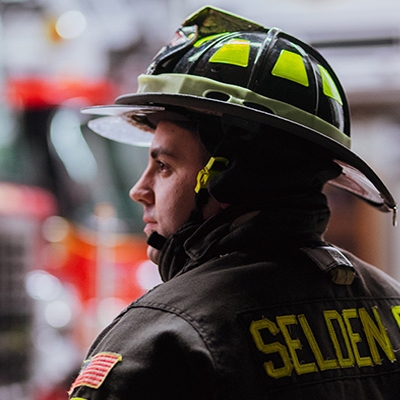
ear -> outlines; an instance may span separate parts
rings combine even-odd
[[[203,217],[205,220],[210,218],[215,215],[222,210],[227,208],[228,206],[229,208],[229,204],[221,203],[218,202],[214,197],[210,196],[208,201],[204,206],[202,211]]]

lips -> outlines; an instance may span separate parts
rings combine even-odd
[[[156,230],[156,227],[157,223],[153,219],[147,218],[143,218],[144,223],[145,221],[145,226],[143,230],[147,237],[154,231]]]

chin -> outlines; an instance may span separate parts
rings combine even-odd
[[[147,255],[150,261],[151,261],[157,265],[158,265],[159,257],[159,250],[155,249],[154,247],[148,246],[147,249]]]

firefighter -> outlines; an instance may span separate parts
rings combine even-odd
[[[70,389],[70,399],[247,399],[397,399],[400,380],[400,284],[377,269],[323,239],[331,213],[322,187],[329,184],[350,192],[382,211],[396,213],[396,203],[386,186],[370,167],[350,149],[350,126],[349,109],[342,86],[326,60],[312,47],[276,28],[268,28],[220,9],[205,7],[186,19],[168,44],[157,54],[144,74],[139,76],[137,93],[120,96],[114,105],[90,108],[84,112],[104,116],[91,120],[90,127],[99,134],[117,141],[150,147],[148,165],[129,195],[143,206],[149,258],[158,265],[163,283],[127,307],[93,342],[81,371]]]

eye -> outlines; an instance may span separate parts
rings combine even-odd
[[[157,160],[156,159],[156,164],[157,162],[159,172],[165,172],[169,170],[168,166],[163,161]]]
[[[157,161],[158,166],[161,171],[165,169],[166,167],[165,163],[164,163],[161,161]]]

